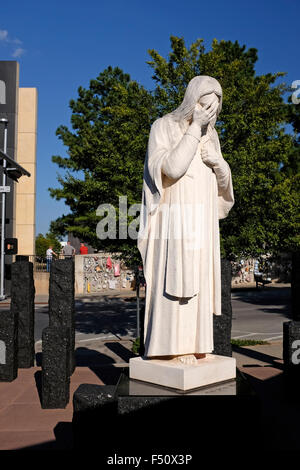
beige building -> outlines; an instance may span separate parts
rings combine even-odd
[[[14,221],[13,225],[14,229],[14,237],[18,239],[18,254],[23,255],[35,255],[35,230],[36,224],[35,220],[36,210],[36,154],[37,132],[37,88],[19,88],[17,122],[17,134],[16,161],[28,171],[30,172],[31,177],[23,177],[15,184],[14,199]]]

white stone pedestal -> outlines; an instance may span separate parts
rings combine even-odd
[[[233,357],[222,356],[211,354],[207,354],[205,358],[197,360],[197,364],[187,365],[168,360],[148,359],[143,357],[131,358],[129,364],[129,375],[130,379],[134,379],[180,390],[185,391],[229,380],[236,378],[236,361]]]

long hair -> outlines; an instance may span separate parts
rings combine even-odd
[[[220,112],[222,107],[222,89],[218,81],[212,77],[203,75],[194,77],[189,83],[185,92],[184,98],[180,106],[167,115],[172,118],[178,122],[190,119],[194,111],[195,106],[202,96],[212,93],[215,93],[219,98],[219,106],[217,110],[217,116]]]

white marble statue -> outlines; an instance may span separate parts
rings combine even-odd
[[[219,219],[226,218],[234,202],[231,174],[229,166],[222,156],[217,132],[214,127],[222,105],[222,89],[217,80],[208,76],[196,76],[189,82],[182,104],[174,111],[157,120],[152,124],[145,163],[142,202],[138,240],[138,247],[143,260],[145,279],[147,284],[145,308],[145,357],[150,358],[170,359],[189,364],[213,351],[213,314],[221,315],[221,286],[220,263]]]

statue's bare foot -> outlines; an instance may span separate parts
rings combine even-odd
[[[198,364],[198,359],[202,359],[206,357],[206,353],[193,353],[195,354],[176,355],[176,356],[172,355],[166,356],[168,355],[162,356],[154,356],[148,357],[148,359],[169,360],[183,364]]]
[[[178,356],[172,359],[172,361],[177,362],[181,364],[190,365],[196,364],[198,363],[196,358],[194,354],[188,354],[186,355]]]

